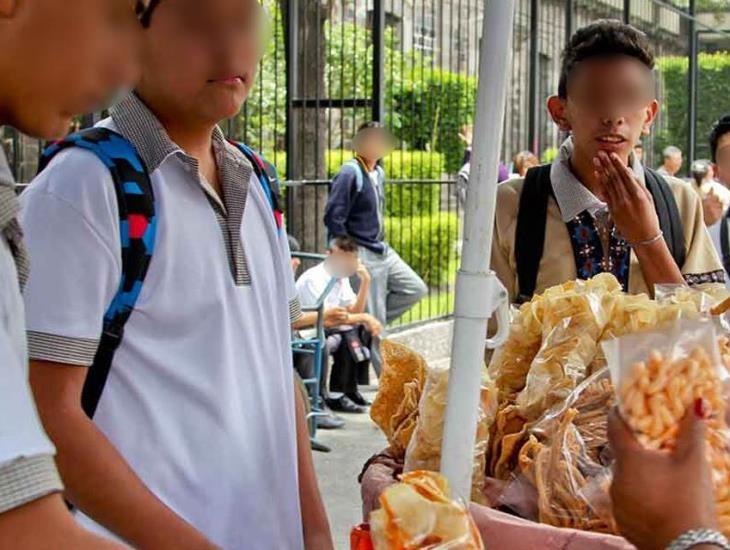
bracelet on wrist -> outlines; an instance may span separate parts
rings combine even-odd
[[[627,240],[627,244],[633,248],[641,247],[650,245],[655,243],[661,240],[664,236],[663,231],[660,230],[658,234],[652,238],[640,241],[632,242]]]
[[[711,545],[724,550],[730,550],[730,544],[725,536],[719,531],[712,529],[696,529],[684,532],[667,546],[667,550],[690,550],[696,546],[705,545]]]

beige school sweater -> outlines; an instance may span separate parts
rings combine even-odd
[[[681,271],[689,284],[696,284],[721,281],[724,274],[723,268],[704,223],[701,200],[690,184],[676,178],[664,176],[673,191],[683,224],[686,244],[686,261]],[[519,294],[514,246],[519,202],[524,179],[513,179],[501,185],[498,190],[494,237],[491,266],[507,289],[512,302]],[[550,197],[547,216],[544,252],[538,272],[536,292],[540,293],[548,288],[578,278],[572,244],[564,218],[556,198]],[[555,163],[563,162],[563,167],[552,173],[565,184],[559,191],[555,184],[556,177],[552,178],[557,200],[563,198],[566,203],[570,201],[572,191],[582,194],[585,189],[579,191],[575,186],[578,180],[570,181],[571,176],[566,173],[566,161],[573,147],[567,141]],[[636,256],[632,251],[630,260],[629,283],[629,293],[650,293]],[[643,181],[643,172],[636,166],[637,177]]]

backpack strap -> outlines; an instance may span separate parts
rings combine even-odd
[[[39,171],[45,169],[53,158],[61,151],[75,147],[91,152],[108,167],[112,178],[118,205],[122,264],[122,274],[119,288],[104,316],[103,331],[94,361],[87,374],[82,393],[82,407],[89,418],[93,418],[106,383],[114,355],[122,340],[125,326],[134,309],[150,264],[155,245],[157,225],[154,196],[148,169],[133,145],[120,134],[105,128],[93,128],[71,135],[47,148],[41,158]]]
[[[730,209],[727,211],[720,221],[720,225],[719,229],[720,233],[720,239],[722,258],[724,268],[727,274],[730,275],[730,236],[728,233],[730,230]]]
[[[548,206],[549,200],[552,195],[552,187],[550,177],[551,165],[545,165],[529,169],[526,175],[520,199],[517,218],[515,241],[515,257],[516,261],[519,292],[517,300],[520,303],[530,300],[535,292],[540,263],[544,250]]]
[[[360,193],[364,186],[365,169],[362,165],[358,160],[353,158],[347,161],[344,165],[350,167],[355,172],[356,176],[356,193]]]
[[[680,269],[684,266],[686,258],[686,244],[683,225],[677,204],[670,186],[662,176],[648,167],[645,172],[646,185],[653,198],[661,229],[670,252],[675,262]]]
[[[277,229],[282,230],[283,226],[283,212],[280,206],[280,195],[278,174],[273,164],[269,163],[258,153],[243,143],[231,140],[228,141],[238,149],[249,161],[252,165],[258,180],[271,207]]]

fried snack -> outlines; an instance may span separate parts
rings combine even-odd
[[[487,472],[489,476],[499,479],[506,479],[511,468],[515,463],[515,456],[520,447],[514,448],[524,439],[526,432],[526,419],[519,412],[515,405],[507,403],[501,406],[498,410],[490,432],[490,451],[487,458]]]
[[[610,518],[599,517],[592,509],[584,493],[586,489],[593,488],[593,478],[604,472],[603,468],[594,464],[587,458],[581,437],[573,423],[579,414],[577,409],[570,408],[562,415],[558,428],[548,445],[542,447],[532,439],[527,453],[521,454],[523,467],[532,472],[531,477],[534,481],[538,496],[539,521],[550,525],[606,533],[615,533],[616,529]],[[530,457],[529,452],[534,453],[534,458]]]
[[[730,297],[728,297],[710,309],[710,314],[717,316],[722,315],[730,311]]]
[[[422,382],[418,380],[414,380],[405,384],[403,400],[400,404],[397,411],[390,419],[390,426],[392,433],[390,444],[391,451],[396,455],[400,457],[404,456],[407,448],[417,424],[417,420],[419,415],[418,405],[422,394],[423,386]]]
[[[375,550],[413,550],[422,549],[437,550],[442,549],[483,550],[484,546],[478,531],[468,511],[461,505],[450,500],[450,490],[446,479],[438,473],[427,471],[415,471],[403,475],[401,482],[386,489],[380,497],[381,508],[371,513],[370,518],[371,534]]]
[[[395,453],[402,457],[415,425],[415,417],[421,388],[425,379],[426,365],[424,358],[403,345],[384,340],[381,345],[383,361],[379,392],[371,408],[370,415],[372,419],[384,433]]]
[[[524,388],[526,377],[533,359],[540,348],[542,326],[537,323],[530,310],[530,304],[525,304],[515,316],[511,326],[508,339],[503,346],[494,353],[489,369],[490,375],[495,381],[499,394],[499,400],[502,401],[515,395]]]
[[[522,415],[529,420],[535,420],[546,410],[556,404],[565,400],[570,393],[587,375],[587,370],[597,353],[597,340],[599,336],[599,327],[595,320],[595,316],[591,314],[581,314],[562,320],[545,339],[540,350],[532,363],[524,390],[517,396],[516,403]]]
[[[619,390],[620,406],[622,414],[642,444],[649,449],[670,450],[675,447],[679,422],[697,399],[703,399],[709,408],[709,419],[707,423],[708,458],[712,471],[719,522],[724,533],[730,536],[730,455],[728,445],[728,429],[725,419],[726,406],[722,394],[722,384],[708,352],[703,347],[695,347],[686,356],[675,359],[663,356],[659,351],[651,352],[647,361],[634,364]]]
[[[718,338],[718,345],[720,353],[721,358],[726,369],[730,372],[730,338],[724,335],[723,335]]]
[[[414,433],[406,452],[404,468],[405,472],[420,470],[438,471],[440,467],[443,432],[447,399],[449,368],[429,368],[418,410],[419,412]],[[496,391],[484,372],[480,401],[480,410],[474,454],[474,468],[472,486],[472,501],[484,503],[484,491],[487,447],[489,442],[489,427],[494,419]]]

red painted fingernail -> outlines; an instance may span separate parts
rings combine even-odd
[[[707,418],[709,413],[707,405],[704,399],[700,398],[695,400],[694,409],[695,413],[698,418],[703,419]]]

